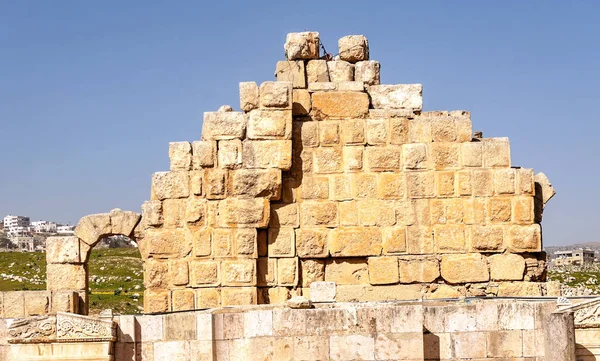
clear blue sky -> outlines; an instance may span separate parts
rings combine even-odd
[[[168,1],[22,1],[3,1],[0,5],[0,82],[0,216],[9,213],[73,223],[86,214],[104,212],[116,207],[139,211],[141,203],[149,197],[151,173],[168,169],[168,142],[200,139],[202,113],[228,103],[239,109],[238,82],[271,80],[276,61],[283,58],[283,45],[287,32],[317,30],[329,52],[336,52],[338,37],[350,34],[365,34],[370,42],[372,59],[382,62],[382,83],[423,83],[425,110],[470,109],[475,129],[483,131],[485,136],[507,136],[511,139],[513,163],[547,173],[558,193],[546,209],[543,225],[545,245],[600,240],[596,231],[600,218],[599,156],[600,56],[600,2],[592,1],[292,1]]]

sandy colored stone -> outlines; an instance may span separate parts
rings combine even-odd
[[[254,287],[223,287],[221,290],[221,305],[224,306],[249,305],[257,304],[257,289]]]
[[[269,257],[294,257],[296,252],[295,241],[295,233],[293,228],[289,227],[285,227],[281,228],[268,228],[268,251]]]
[[[169,145],[170,171],[183,170],[188,170],[191,168],[192,150],[190,142],[171,142]]]
[[[215,308],[221,306],[221,289],[217,288],[200,288],[195,290],[196,294],[196,308],[198,309],[211,308]]]
[[[456,190],[459,196],[472,196],[472,173],[468,170],[461,170],[456,172],[455,176],[456,178]]]
[[[433,257],[403,257],[398,259],[399,269],[399,279],[401,283],[410,283],[421,282],[430,283],[436,280],[440,275],[439,264],[437,259]]]
[[[260,228],[268,226],[270,212],[268,199],[257,198],[256,199],[232,198],[228,198],[220,202],[219,207],[219,225],[222,227],[235,227],[239,226]]]
[[[142,205],[142,217],[144,225],[151,226],[158,226],[162,225],[163,221],[162,212],[162,203],[159,201],[145,201]]]
[[[338,201],[343,201],[352,200],[354,197],[352,178],[345,175],[336,175],[330,176],[331,190],[330,195],[330,199]]]
[[[539,223],[527,226],[521,226],[517,225],[508,227],[506,238],[508,249],[514,252],[537,252],[541,251],[541,232]]]
[[[239,258],[235,260],[225,260],[221,263],[222,281],[223,286],[255,286],[257,282],[256,269],[256,260],[250,259],[241,259]]]
[[[172,300],[171,302],[173,311],[180,311],[195,310],[195,301],[196,295],[193,289],[182,289],[180,290],[172,290]]]
[[[196,287],[204,287],[219,286],[221,283],[221,276],[220,265],[218,261],[206,260],[194,260],[189,263],[190,280],[192,285]]]
[[[306,66],[307,78],[309,83],[318,82],[329,82],[329,73],[326,60],[309,60]]]
[[[80,219],[75,230],[75,235],[85,243],[91,246],[95,245],[99,240],[105,236],[110,235],[112,230],[110,220],[110,215],[105,213],[106,214],[95,214],[86,216]]]
[[[496,169],[494,172],[494,188],[496,194],[515,194],[515,182],[516,174],[515,169],[509,168],[503,169]]]
[[[301,283],[302,287],[309,287],[314,282],[324,281],[325,277],[325,260],[305,259],[300,259],[301,277]]]
[[[337,90],[337,83],[331,82],[314,82],[308,84],[308,89],[309,93],[320,92],[334,91]]]
[[[48,314],[50,310],[50,292],[46,291],[27,291],[29,292],[24,292],[25,316],[44,315]]]
[[[367,115],[369,107],[369,98],[366,93],[354,92],[335,92],[316,92],[312,94],[312,108],[313,116],[317,119],[346,118],[362,118]]]
[[[257,261],[257,286],[272,286],[277,284],[277,259],[273,258],[263,257],[259,257]]]
[[[227,169],[236,169],[241,167],[242,161],[242,142],[238,139],[233,140],[224,140],[218,141],[218,150],[217,154],[218,164],[220,168]]]
[[[170,274],[169,263],[165,261],[159,260],[154,260],[152,259],[145,262],[144,267],[144,286],[147,288],[167,288],[172,280],[171,279],[172,274]]]
[[[277,281],[280,286],[294,287],[298,285],[299,277],[299,265],[298,258],[279,258],[277,261]]]
[[[415,226],[417,225],[407,227],[406,241],[407,245],[407,254],[430,254],[434,252],[434,245],[433,236],[430,228],[425,226]]]
[[[516,172],[516,193],[526,195],[533,195],[535,192],[534,177],[534,173],[533,169],[519,168],[515,170]]]
[[[185,223],[186,219],[187,199],[168,199],[163,201],[163,217],[164,219],[163,228],[168,229],[173,229],[182,227]]]
[[[382,239],[381,230],[376,227],[341,227],[332,231],[328,243],[330,253],[332,257],[346,257],[369,256],[376,256],[381,254],[382,250]]]
[[[329,256],[328,251],[327,243],[329,232],[328,228],[304,228],[296,230],[296,249],[298,257],[305,258],[320,258]]]
[[[187,260],[183,259],[184,260],[172,260],[169,264],[169,278],[172,285],[179,286],[186,286],[189,282],[189,268]]]
[[[264,140],[262,141],[247,141],[243,142],[243,162],[245,168],[278,168],[284,170],[290,170],[292,163],[292,144],[291,140]]]
[[[443,254],[441,264],[441,276],[448,282],[453,284],[473,282],[485,282],[489,280],[488,266],[485,257],[478,253],[470,253],[468,254],[444,255]]]
[[[259,89],[260,93],[260,108],[266,108],[292,109],[292,82],[276,81],[266,81],[261,84]]]
[[[339,222],[338,219],[338,205],[336,202],[324,201],[305,201],[301,203],[301,209],[300,213],[301,217],[301,226],[337,226]]]
[[[159,258],[182,257],[190,253],[192,249],[192,239],[186,236],[186,232],[182,229],[151,229],[146,231],[144,239],[138,243],[141,243],[140,248],[144,248],[146,254]]]
[[[286,61],[278,61],[276,65],[275,76],[278,81],[288,82],[292,83],[293,88],[306,88],[306,70],[304,61],[296,61],[288,60]]]
[[[355,68],[354,64],[344,61],[338,60],[336,61],[328,61],[327,64],[330,80],[331,82],[350,81],[354,81],[354,74]]]
[[[500,282],[498,289],[498,297],[529,297],[542,296],[541,287],[540,289],[541,283],[533,282]]]
[[[246,127],[246,121],[243,112],[205,112],[202,129],[202,141],[236,139],[242,139],[244,135]]]
[[[398,171],[401,167],[401,147],[387,147],[367,147],[365,151],[365,158],[368,168],[372,171]]]
[[[146,289],[144,292],[144,312],[149,313],[154,313],[165,312],[170,311],[170,293],[168,290],[152,289]]]
[[[398,261],[397,257],[368,257],[369,283],[373,285],[388,284],[399,283]]]
[[[364,35],[349,35],[343,37],[338,40],[338,53],[341,60],[350,62],[351,63],[355,63],[360,61],[369,60],[369,46],[368,41]]]
[[[534,198],[530,196],[528,197],[517,197],[513,198],[513,211],[512,215],[514,223],[521,224],[529,224],[533,223],[534,219]]]
[[[85,260],[81,258],[80,249],[80,242],[79,237],[71,236],[69,237],[48,237],[46,240],[46,259],[47,263],[79,263]]]
[[[341,91],[346,91],[363,92],[365,88],[365,84],[363,82],[359,81],[342,81],[336,83],[336,90]]]
[[[308,90],[302,89],[293,89],[293,95],[292,112],[294,116],[305,115],[309,114],[312,108],[310,94]]]
[[[382,229],[383,239],[383,254],[400,254],[406,252],[406,227],[387,227]]]
[[[508,138],[486,138],[483,142],[483,165],[486,167],[511,167],[510,152],[510,144]]]
[[[355,80],[363,83],[367,85],[380,85],[380,62],[372,60],[368,61],[360,61],[355,64]]]
[[[87,284],[87,275],[86,266],[78,264],[47,264],[47,290],[81,290],[86,288]]]
[[[373,119],[366,119],[366,138],[367,144],[372,145],[386,145],[389,137],[389,125],[387,119],[382,119],[377,118]]]
[[[437,251],[441,253],[447,253],[464,252],[467,250],[466,243],[465,230],[463,225],[438,225],[433,228],[434,245]]]
[[[213,168],[211,169],[206,169],[204,172],[204,181],[203,188],[207,199],[222,199],[226,197],[227,193],[227,184],[228,174],[227,170]]]
[[[212,232],[210,228],[198,227],[188,227],[188,230],[185,236],[188,241],[191,239],[194,255],[198,257],[202,257],[211,255],[212,249]]]
[[[506,223],[511,221],[512,215],[512,203],[510,197],[494,197],[490,199],[488,204],[489,208],[489,217],[491,222],[502,222]]]
[[[423,88],[421,84],[400,84],[398,85],[373,85],[368,87],[368,92],[371,99],[372,105],[375,109],[403,109],[422,110],[422,94]]]
[[[343,158],[344,170],[352,172],[361,171],[363,164],[363,147],[343,147]]]
[[[392,226],[396,224],[396,214],[394,206],[395,202],[390,200],[368,199],[357,201],[359,224],[365,226]]]
[[[396,300],[420,300],[422,297],[422,290],[423,286],[419,284],[409,285],[382,285],[374,286],[361,284],[359,285],[342,285],[337,287],[336,298],[336,302],[374,302]]]
[[[461,145],[462,159],[462,163],[464,167],[481,167],[483,164],[483,142],[468,142]]]
[[[455,195],[455,173],[451,171],[439,171],[441,172],[435,172],[436,194],[440,197],[450,197]]]
[[[470,229],[471,248],[475,251],[500,251],[504,250],[504,234],[502,226],[494,226],[489,225],[485,226],[472,226]]]
[[[257,109],[250,112],[247,128],[247,138],[260,140],[269,139],[291,139],[292,131],[292,110],[275,110]]]
[[[299,208],[297,203],[271,203],[270,207],[271,209],[271,213],[269,226],[272,227],[299,227]]]
[[[402,147],[402,164],[404,169],[416,170],[419,169],[426,169],[428,166],[427,145],[423,143],[416,143],[414,144],[404,144]]]
[[[490,276],[493,281],[507,281],[516,280],[518,281],[523,279],[525,268],[525,260],[521,255],[506,253],[508,254],[497,254],[489,257],[490,271]]]
[[[175,172],[158,172],[153,175],[152,180],[152,187],[153,193],[158,200],[181,198],[185,198],[189,196],[190,193],[189,188],[189,172],[181,171]]]
[[[319,130],[320,142],[321,146],[333,146],[340,143],[340,123],[337,121],[324,121],[319,123]]]
[[[493,193],[493,174],[491,170],[483,169],[479,169],[472,172],[471,182],[472,186],[472,191],[474,196],[491,196]]]
[[[434,172],[407,172],[406,175],[407,189],[409,198],[424,198],[431,197],[435,196],[435,189]]]
[[[297,33],[288,33],[284,47],[286,58],[290,60],[303,59],[319,59],[320,47],[319,32],[299,32]]]
[[[369,283],[368,265],[366,259],[359,259],[348,258],[344,259],[335,259],[325,264],[325,281],[330,282],[334,282],[338,285],[344,285],[367,284]]]
[[[429,148],[429,152],[431,159],[432,166],[437,170],[446,169],[455,169],[460,168],[460,149],[459,144],[455,143],[432,143]]]
[[[378,198],[391,199],[403,199],[406,195],[406,179],[404,174],[400,173],[382,173],[377,175],[377,194]]]
[[[265,197],[271,200],[278,200],[281,196],[281,186],[282,182],[281,175],[281,171],[277,169],[239,169],[230,173],[229,177],[230,189],[230,194],[233,196],[246,197]]]
[[[535,184],[535,194],[536,198],[538,198],[542,200],[544,206],[556,193],[552,185],[547,177],[544,173],[541,172],[536,174],[534,178]]]
[[[259,107],[259,90],[258,85],[254,82],[239,82],[240,103],[240,107],[244,112],[248,112]]]

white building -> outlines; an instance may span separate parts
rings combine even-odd
[[[31,222],[31,227],[34,233],[56,233],[57,231],[57,225],[55,222],[45,221],[37,221],[35,222]]]
[[[57,226],[57,231],[55,231],[59,234],[67,234],[71,235],[75,233],[74,232],[75,226],[71,226],[59,225],[61,226]]]
[[[8,215],[3,219],[4,228],[5,232],[10,236],[20,236],[28,233],[30,224],[30,217],[18,216]]]

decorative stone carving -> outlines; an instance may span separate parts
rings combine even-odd
[[[8,343],[41,343],[56,342],[56,317],[52,316],[36,316],[24,319],[16,319],[8,328]]]
[[[600,298],[596,298],[591,300],[578,303],[573,305],[569,305],[565,307],[559,307],[558,312],[574,312],[574,318],[575,328],[595,328],[600,327]]]
[[[86,341],[116,341],[116,330],[115,325],[112,321],[108,321],[74,314],[62,313],[58,313],[56,317],[57,327],[57,338],[59,342]]]

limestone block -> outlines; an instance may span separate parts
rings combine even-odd
[[[375,109],[408,109],[420,111],[422,108],[422,94],[423,88],[421,84],[400,84],[398,85],[373,85],[368,87],[367,90],[371,99],[372,105]]]
[[[380,85],[380,63],[377,61],[370,60],[372,61],[360,61],[355,64],[355,80],[362,82],[367,85]]]
[[[494,189],[496,194],[515,194],[515,182],[516,174],[515,169],[509,168],[505,168],[503,169],[496,169],[494,172]]]
[[[366,259],[341,258],[328,261],[325,266],[325,281],[330,282],[334,282],[338,285],[369,284],[368,267]]]
[[[455,173],[452,171],[439,171],[441,172],[435,172],[436,194],[440,197],[451,197],[455,195]]]
[[[363,160],[363,147],[343,147],[343,158],[344,170],[351,172],[354,171],[354,172],[362,170]]]
[[[329,75],[331,82],[349,81],[353,81],[354,79],[355,65],[345,61],[338,60],[336,61],[328,61],[327,64]]]
[[[342,81],[336,83],[336,90],[341,91],[349,91],[360,92],[364,92],[365,86],[366,85],[362,82],[358,81]]]
[[[331,92],[316,92],[312,94],[312,112],[314,117],[319,120],[327,119],[352,118],[363,118],[368,114],[369,104],[369,98],[366,93],[356,92],[342,92],[333,91]]]
[[[212,252],[212,232],[210,228],[198,227],[188,227],[188,230],[186,234],[186,239],[191,239],[191,243],[193,244],[193,254],[197,257],[203,257],[210,256]]]
[[[205,225],[206,221],[206,214],[207,202],[204,198],[191,197],[186,201],[185,215],[185,219],[188,224],[192,224],[197,226],[201,226]]]
[[[339,122],[335,121],[324,121],[319,123],[319,128],[320,142],[321,146],[333,146],[340,143],[340,126]]]
[[[431,143],[429,151],[431,158],[432,165],[436,170],[445,169],[453,169],[460,168],[460,144],[454,143]]]
[[[472,195],[472,173],[468,170],[462,170],[457,172],[456,173],[456,186],[458,195],[463,196],[468,196]]]
[[[187,199],[168,199],[163,201],[163,208],[164,224],[163,228],[171,229],[175,228],[179,228],[183,226],[186,220]]]
[[[357,202],[353,201],[349,201],[347,202],[339,202],[339,208],[340,226],[358,226],[358,215]]]
[[[189,172],[181,171],[175,172],[158,172],[153,174],[152,181],[152,190],[157,200],[184,198],[188,197],[190,193],[189,186]]]
[[[359,200],[357,204],[359,223],[364,226],[392,226],[396,224],[396,215],[393,201],[373,199],[368,199],[364,200]]]
[[[508,227],[507,232],[507,245],[509,250],[515,252],[537,252],[541,251],[541,232],[539,224],[534,224],[527,226],[523,226],[517,225]]]
[[[277,281],[280,286],[289,286],[294,287],[298,285],[299,277],[299,265],[298,258],[278,258],[277,261]]]
[[[433,257],[419,257],[402,257],[398,259],[399,269],[399,279],[401,283],[410,283],[421,282],[430,283],[436,280],[440,275],[439,264],[437,259]]]
[[[93,215],[89,215],[81,218],[75,230],[75,235],[85,243],[91,246],[95,245],[100,239],[107,235],[111,234],[110,214],[95,214]]]
[[[408,254],[429,254],[434,252],[434,243],[432,233],[430,228],[425,226],[408,226],[406,235],[407,251]]]
[[[485,169],[477,169],[472,172],[471,181],[472,188],[472,192],[474,196],[491,196],[493,193],[493,174],[491,170]]]
[[[422,297],[422,285],[418,284],[413,285],[380,285],[376,286],[366,285],[347,285],[337,286],[336,302],[376,302],[394,300],[420,300]]]
[[[382,173],[377,175],[377,194],[378,198],[391,199],[403,199],[406,195],[406,179],[403,173]]]
[[[372,256],[376,256],[381,254],[383,248],[381,230],[376,227],[342,227],[332,230],[328,244],[330,253],[332,257],[349,257]]]
[[[219,203],[219,227],[234,227],[241,226],[248,227],[263,228],[267,226],[269,221],[270,212],[268,199],[259,198],[255,199],[233,198],[227,198]]]
[[[25,292],[21,291],[14,291],[10,292],[3,292],[3,307],[4,311],[3,318],[21,318],[26,317],[25,312],[25,297],[24,299]]]
[[[74,236],[69,237],[48,237],[46,240],[46,257],[47,263],[81,263],[82,261],[80,254],[80,239]]]
[[[235,246],[236,251],[235,252],[237,256],[243,256],[251,258],[258,258],[257,239],[257,230],[254,228],[236,228],[234,232]]]
[[[290,170],[292,163],[292,140],[264,140],[262,141],[247,141],[243,142],[243,162],[245,168],[278,168],[282,170]]]
[[[309,83],[320,82],[329,82],[329,73],[326,60],[309,60],[306,66],[307,78]]]
[[[202,131],[202,141],[217,140],[240,139],[244,137],[246,126],[246,121],[243,112],[205,112],[204,117]]]
[[[256,260],[250,259],[238,259],[234,260],[226,260],[221,263],[222,271],[222,282],[224,286],[255,286],[257,282],[256,271]]]
[[[513,198],[513,211],[512,215],[514,223],[521,224],[529,224],[533,223],[534,219],[534,198],[530,196],[528,197],[517,197]]]
[[[234,256],[235,252],[233,240],[233,235],[234,229],[220,228],[218,229],[212,229],[212,235],[213,257],[230,257]]]
[[[273,258],[263,257],[259,257],[257,261],[257,286],[272,286],[277,284],[277,259]]]
[[[424,342],[422,333],[378,333],[375,338],[375,360],[388,360],[409,358],[416,357],[419,359],[423,359],[423,350]]]
[[[189,282],[189,269],[187,260],[183,259],[184,260],[173,260],[169,262],[169,278],[172,285],[179,286],[186,286]]]
[[[483,162],[484,166],[489,168],[496,167],[511,167],[510,154],[510,144],[508,138],[486,138],[483,142],[483,146],[484,150],[483,155]]]
[[[287,33],[284,49],[287,60],[306,59],[318,59],[320,53],[319,49],[320,43],[318,32],[300,32],[296,33]]]
[[[179,289],[172,291],[172,299],[171,303],[173,311],[180,311],[195,310],[195,299],[196,295],[193,289]]]
[[[146,253],[150,256],[157,258],[182,257],[190,253],[192,249],[192,238],[186,236],[186,232],[182,229],[151,229],[146,231],[144,239],[140,242],[140,249],[144,248]]]
[[[498,289],[498,297],[529,297],[542,296],[541,287],[540,289],[541,283],[537,282],[500,282]]]
[[[235,140],[231,140],[221,141],[218,142],[218,164],[220,168],[227,169],[236,169],[242,166],[242,142],[236,138]]]
[[[223,287],[221,290],[221,302],[222,306],[252,305],[257,304],[257,291],[256,287]]]
[[[337,83],[331,82],[314,82],[308,84],[308,89],[309,93],[320,92],[334,91],[337,90]]]
[[[329,234],[329,230],[326,228],[304,228],[296,230],[296,251],[299,258],[321,258],[328,257],[329,253],[328,252],[327,242]]]
[[[170,168],[172,171],[181,170],[189,170],[191,167],[192,152],[191,148],[191,144],[188,142],[170,142],[169,147]]]
[[[191,146],[192,148],[192,169],[201,169],[205,167],[210,167],[214,166],[215,161],[216,157],[216,142],[212,141],[194,141]]]
[[[71,290],[72,291],[52,291],[51,296],[51,313],[62,312],[77,313],[78,311],[79,296],[78,293]],[[2,303],[2,296],[0,296],[0,303]],[[2,308],[0,304],[0,309]]]
[[[142,205],[142,215],[143,221],[146,225],[151,226],[158,226],[162,225],[163,221],[162,212],[162,203],[159,201],[145,201]]]
[[[329,179],[324,176],[305,176],[302,181],[300,189],[299,197],[302,199],[329,199]],[[335,182],[332,182],[334,188],[335,186]]]
[[[434,172],[410,172],[406,174],[406,178],[408,194],[408,198],[424,198],[431,197],[435,196],[434,176]]]
[[[297,203],[271,203],[271,213],[269,227],[278,227],[287,226],[296,228],[299,227],[299,212]]]
[[[490,271],[490,278],[495,281],[509,280],[516,280],[518,281],[523,279],[525,268],[525,260],[521,255],[507,253],[509,254],[497,254],[489,257]]]
[[[205,196],[203,193],[204,174],[204,170],[199,170],[195,171],[191,171],[190,174],[190,193],[196,195],[201,196]]]
[[[461,144],[462,162],[463,167],[481,167],[483,164],[483,143],[478,141],[476,142],[468,142]]]
[[[432,138],[434,142],[456,142],[458,138],[458,134],[454,118],[444,115],[440,116],[431,117],[431,122]]]
[[[503,331],[487,332],[487,353],[488,357],[522,357],[522,348],[523,344],[522,337],[522,331],[518,330],[514,330],[510,331]]]
[[[369,278],[369,282],[371,285],[390,284],[399,283],[398,260],[396,257],[389,257],[369,257],[368,260]]]
[[[387,227],[382,229],[383,239],[383,250],[384,254],[400,254],[406,252],[406,227]]]
[[[296,252],[295,241],[295,233],[293,228],[289,227],[285,227],[281,228],[268,228],[268,253],[269,257],[294,257]]]
[[[346,61],[353,63],[370,59],[369,58],[369,46],[368,41],[364,35],[350,35],[342,37],[338,41],[338,52],[341,60]]]
[[[301,203],[301,226],[336,226],[339,224],[338,215],[338,205],[336,202],[324,201],[305,201]]]
[[[470,142],[472,139],[473,130],[472,132],[472,123],[470,113],[471,112],[458,110],[458,111],[451,111],[449,115],[453,117],[456,129],[457,137],[457,142]]]
[[[331,360],[375,360],[375,344],[373,336],[359,335],[332,335],[330,338],[330,350]]]
[[[259,107],[259,90],[258,85],[254,82],[239,82],[240,103],[240,107],[244,112],[248,112]]]
[[[306,70],[304,61],[294,61],[288,60],[286,61],[278,61],[276,65],[275,77],[279,81],[292,83],[293,88],[306,88]]]
[[[247,128],[247,138],[260,140],[267,139],[291,139],[292,131],[292,110],[275,110],[257,109],[250,112]]]
[[[408,137],[410,143],[428,143],[432,142],[432,130],[431,123],[430,119],[422,116],[418,116],[411,119],[409,119],[409,126]]]
[[[303,288],[310,287],[310,285],[314,282],[324,281],[325,277],[325,260],[305,259],[300,259],[301,277],[301,284]]]
[[[468,254],[444,255],[443,254],[441,264],[441,275],[447,282],[455,284],[457,283],[480,282],[487,282],[489,278],[488,266],[485,257],[478,253],[470,253]]]
[[[413,144],[404,144],[402,147],[402,164],[404,169],[413,170],[426,169],[428,165],[427,148],[426,144],[422,143],[415,143]]]
[[[218,261],[208,260],[194,260],[189,263],[190,281],[191,284],[196,287],[208,287],[219,286],[221,283],[221,278],[223,278],[224,283],[224,277],[221,277],[221,273],[220,265]]]
[[[491,222],[510,222],[512,217],[512,203],[510,197],[494,197],[490,199],[488,204],[489,208],[489,218]]]
[[[47,264],[47,290],[79,290],[86,289],[87,283],[87,274],[86,265],[74,264]]]
[[[389,125],[390,143],[396,145],[403,145],[408,143],[409,135],[409,120],[403,117],[401,118],[391,118],[389,121]]]
[[[170,309],[170,293],[168,290],[156,289],[146,289],[144,292],[144,313],[151,313],[168,312]]]
[[[23,316],[45,315],[50,312],[50,292],[46,291],[29,291],[24,293],[25,315]]]
[[[146,261],[144,265],[144,286],[147,288],[168,288],[170,281],[169,264],[168,262],[152,260],[152,259]]]
[[[524,195],[534,195],[535,191],[534,180],[534,173],[533,169],[519,168],[516,171],[516,193]]]
[[[483,226],[473,225],[470,229],[471,248],[475,251],[485,251],[492,252],[503,251],[505,248],[504,243],[503,226],[490,226],[492,225]]]
[[[314,122],[293,122],[293,139],[294,145],[302,146],[302,148],[306,147],[310,148],[319,146],[319,134],[320,136],[319,127],[319,122]]]
[[[367,147],[365,151],[365,157],[367,165],[371,171],[398,171],[401,167],[401,147],[387,147]]]
[[[377,119],[367,119],[366,124],[366,138],[367,144],[372,145],[384,145],[387,143],[389,135],[388,119]]]
[[[271,200],[277,200],[281,198],[281,186],[282,182],[281,175],[281,171],[277,169],[240,169],[231,172],[229,177],[230,187],[230,193],[232,196],[245,197],[265,197]]]
[[[292,82],[276,81],[277,82],[268,81],[262,83],[260,86],[260,104],[261,108],[269,108],[292,109]]]
[[[438,225],[433,227],[435,249],[441,253],[466,252],[466,243],[465,230],[463,225]]]
[[[316,302],[320,303],[325,302],[335,302],[336,296],[336,282],[312,282],[310,285],[310,299],[312,302]]]
[[[556,193],[552,185],[549,180],[545,174],[540,172],[540,173],[536,174],[534,178],[535,184],[535,194],[536,198],[538,198],[542,200],[544,206]]]
[[[215,308],[221,305],[221,288],[199,288],[195,290],[196,294],[196,309]]]
[[[302,89],[293,89],[293,94],[292,113],[294,116],[298,116],[307,115],[310,113],[312,107],[310,94],[308,90]]]

